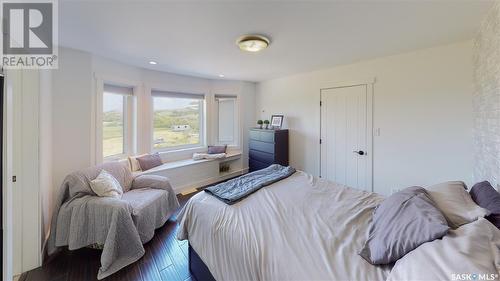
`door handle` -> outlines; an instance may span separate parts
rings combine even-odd
[[[365,152],[361,150],[359,151],[353,151],[353,153],[357,153],[359,155],[364,155],[365,153]]]

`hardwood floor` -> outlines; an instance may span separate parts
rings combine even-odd
[[[178,226],[176,220],[177,212],[164,226],[156,230],[154,238],[144,245],[145,251],[145,255],[139,260],[103,280],[109,281],[113,280],[122,281],[191,281],[191,276],[188,267],[188,246],[187,241],[179,241],[175,238]],[[85,281],[96,280],[98,268],[100,267],[100,251],[98,250],[84,248],[74,251],[65,250],[53,256],[41,267],[22,274],[20,281]],[[186,195],[178,195],[181,208],[194,193]]]

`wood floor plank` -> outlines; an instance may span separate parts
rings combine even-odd
[[[167,243],[168,247],[168,253],[170,256],[173,264],[179,275],[182,279],[183,280],[189,277],[190,273],[188,267],[188,259],[179,246],[176,241],[175,235],[171,235],[167,238],[169,238],[169,242]]]
[[[173,229],[168,224],[176,224],[173,222],[167,221],[166,225],[155,233],[155,235],[159,239],[154,239],[147,244],[146,251],[150,251],[152,256],[159,271],[172,265],[171,257],[168,254],[168,249],[164,242],[164,237],[169,235],[168,229],[169,230]]]
[[[183,280],[179,275],[177,271],[173,265],[170,266],[164,269],[160,272],[162,280],[163,281],[183,281]]]
[[[182,243],[184,244],[179,244],[178,243],[179,247],[183,253],[185,256],[187,260],[189,256],[188,251],[188,244],[186,243]]]
[[[152,255],[153,252],[151,248],[157,245],[157,243],[154,243],[149,245],[148,249],[145,254],[139,262],[138,266],[141,272],[142,279],[145,281],[148,280],[161,280],[160,274],[154,258]]]

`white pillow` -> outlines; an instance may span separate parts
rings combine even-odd
[[[448,222],[451,227],[456,228],[460,226],[474,221],[489,214],[489,211],[477,205],[472,199],[466,189],[466,185],[460,181],[450,181],[431,186],[426,188],[431,198],[439,209],[442,211]]]
[[[122,194],[123,194],[123,190],[118,180],[105,170],[102,170],[95,180],[90,181],[91,188],[98,196],[103,197],[110,197],[121,198]]]
[[[137,159],[139,157],[141,157],[146,155],[148,154],[143,154],[141,155],[131,156],[127,157],[129,158],[129,162],[130,166],[132,172],[141,171],[141,168],[139,163]]]

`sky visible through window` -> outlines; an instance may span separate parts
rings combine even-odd
[[[172,98],[155,98],[154,109],[155,110],[169,110],[180,109],[184,108],[189,107],[189,105],[193,103],[193,99]]]
[[[122,95],[105,92],[104,93],[103,106],[103,110],[104,112],[115,111],[122,111],[123,109],[123,97]]]

